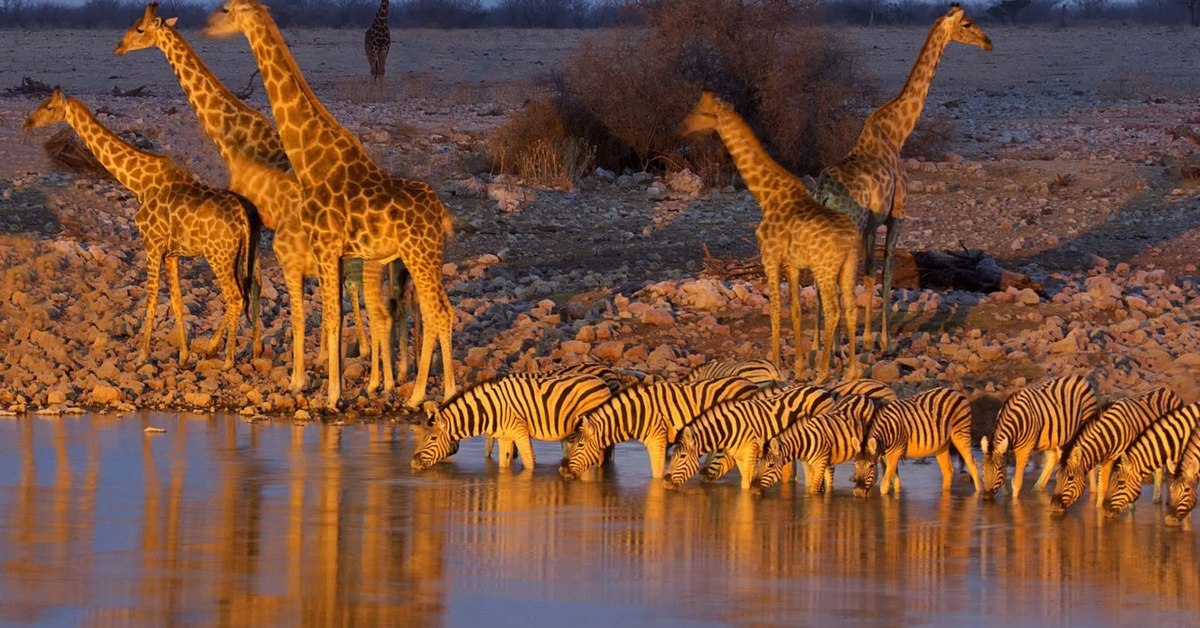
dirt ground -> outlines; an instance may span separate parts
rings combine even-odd
[[[1200,130],[1200,93],[1194,80],[1200,36],[1193,28],[992,28],[993,52],[951,45],[934,81],[922,123],[948,125],[951,139],[942,154],[909,164],[910,192],[901,246],[914,249],[980,248],[1042,283],[1043,291],[982,294],[897,291],[895,353],[864,356],[867,373],[911,389],[946,383],[966,388],[975,396],[998,395],[1046,374],[1088,372],[1103,396],[1120,396],[1153,383],[1169,383],[1190,399],[1200,361],[1194,252],[1200,242],[1200,150],[1179,129]],[[592,357],[634,372],[670,378],[707,359],[763,356],[770,344],[763,285],[700,278],[704,244],[719,257],[749,257],[759,210],[744,190],[661,195],[655,176],[590,177],[572,192],[514,187],[522,200],[505,209],[486,193],[497,185],[486,159],[486,138],[589,33],[573,31],[396,31],[385,89],[369,86],[358,31],[285,32],[314,89],[346,127],[360,135],[372,156],[391,171],[433,182],[455,215],[456,235],[447,252],[446,282],[459,316],[455,337],[456,373],[469,381],[492,372],[542,368]],[[285,395],[289,334],[278,269],[267,252],[266,359],[223,372],[206,359],[190,368],[174,366],[173,325],[161,296],[152,364],[130,363],[144,295],[144,256],[131,221],[136,205],[119,185],[55,170],[40,147],[51,131],[19,132],[33,98],[0,97],[0,261],[0,407],[61,409],[93,403],[98,385],[119,389],[119,404],[162,407],[220,405],[257,413],[288,413],[319,397],[320,367],[307,397]],[[225,174],[159,51],[112,56],[118,31],[0,32],[0,90],[29,76],[81,97],[117,130],[137,130],[206,181],[222,184]],[[858,46],[885,96],[899,88],[926,34],[923,28],[879,28],[839,32]],[[255,66],[243,40],[213,41],[184,30],[201,55],[234,90],[246,86]],[[192,339],[203,338],[219,319],[221,308],[204,263],[184,263]],[[353,408],[370,414],[388,406],[359,396],[366,363],[351,357],[347,370]],[[118,99],[109,92],[146,85],[151,97]],[[260,85],[250,101],[267,108]]]

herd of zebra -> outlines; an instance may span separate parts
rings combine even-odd
[[[990,498],[1005,484],[1009,453],[1016,459],[1010,493],[1019,497],[1024,469],[1032,452],[1044,451],[1045,463],[1036,486],[1043,489],[1057,468],[1057,484],[1051,503],[1056,510],[1066,510],[1084,494],[1085,475],[1098,506],[1118,515],[1140,496],[1143,483],[1153,474],[1155,503],[1160,500],[1163,469],[1170,474],[1166,521],[1173,526],[1186,520],[1196,503],[1195,490],[1200,474],[1200,402],[1185,406],[1177,394],[1163,386],[1101,407],[1086,378],[1076,375],[1046,379],[1018,391],[1005,400],[992,431],[981,438],[982,472],[977,468],[971,447],[972,407],[963,393],[942,386],[902,399],[886,384],[869,379],[845,381],[829,387],[784,384],[781,372],[768,360],[710,362],[692,371],[680,383],[664,382],[623,387],[621,375],[606,366],[587,362],[544,374],[515,374],[469,387],[429,414],[410,464],[419,472],[455,453],[462,439],[485,434],[487,458],[499,443],[499,466],[507,468],[518,454],[527,470],[536,464],[531,440],[562,441],[565,454],[558,471],[570,480],[603,464],[616,444],[634,439],[647,447],[652,477],[675,489],[700,472],[709,483],[737,467],[743,488],[766,490],[803,468],[809,493],[832,490],[833,465],[854,462],[855,496],[865,497],[878,481],[880,493],[900,492],[899,459],[934,457],[942,473],[942,489],[949,490],[953,476],[951,449],[957,452],[977,491]]]

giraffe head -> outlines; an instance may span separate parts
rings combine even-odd
[[[961,7],[958,3],[952,3],[950,9],[939,21],[942,27],[948,30],[952,40],[965,44],[977,46],[986,51],[992,50],[993,46],[990,39]]]
[[[48,97],[40,103],[38,107],[30,113],[23,127],[23,131],[27,131],[55,123],[65,121],[67,99],[57,85]]]
[[[679,133],[684,136],[700,132],[714,130],[717,126],[719,117],[722,113],[730,110],[731,106],[709,91],[703,91],[700,100],[684,120],[681,126]]]
[[[258,18],[259,13],[266,13],[266,8],[261,3],[254,0],[227,0],[220,5],[209,17],[206,25],[202,32],[205,36],[214,37],[226,37],[245,32]]]
[[[115,55],[123,55],[128,52],[156,46],[158,33],[162,28],[174,26],[178,18],[170,18],[165,20],[156,16],[158,2],[151,2],[147,6],[143,15],[126,33],[114,51]]]

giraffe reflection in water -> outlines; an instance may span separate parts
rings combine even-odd
[[[145,415],[120,419],[98,416],[0,421],[0,621],[64,622],[83,625],[200,623],[230,625],[432,625],[518,617],[549,621],[576,612],[598,621],[671,617],[710,622],[815,623],[852,615],[868,625],[948,621],[965,613],[1015,623],[1089,623],[1132,615],[1173,624],[1200,612],[1197,540],[1191,531],[1163,526],[1152,508],[1115,521],[1087,508],[1063,517],[1038,500],[982,502],[962,477],[943,495],[936,466],[912,465],[907,471],[904,498],[854,499],[848,481],[835,485],[833,494],[810,495],[794,482],[766,495],[740,490],[733,479],[669,491],[648,479],[643,452],[636,446],[619,446],[616,465],[592,481],[563,482],[552,467],[518,479],[482,457],[480,442],[466,441],[460,454],[416,477],[407,469],[415,441],[408,428],[388,424],[335,426],[247,423],[235,416]],[[142,434],[148,424],[168,429],[166,434]]]

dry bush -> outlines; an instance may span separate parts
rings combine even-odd
[[[918,123],[904,145],[902,153],[904,157],[921,158],[929,160],[941,159],[945,154],[948,146],[959,134],[960,125],[956,119],[943,113],[935,113],[931,115],[927,113]]]
[[[567,130],[597,147],[597,163],[607,168],[689,168],[702,174],[710,184],[719,182],[713,173],[731,170],[728,160],[709,137],[688,141],[677,137],[678,126],[704,89],[712,90],[734,105],[778,161],[796,173],[812,172],[843,157],[862,126],[862,108],[869,97],[866,82],[848,46],[826,29],[811,25],[812,17],[789,3],[752,0],[673,0],[648,7],[646,29],[611,31],[586,40],[566,64],[557,86],[556,102]]]
[[[569,188],[590,171],[594,163],[595,149],[580,137],[569,133],[557,104],[549,99],[532,100],[525,108],[517,112],[491,134],[488,145],[495,169],[506,174],[510,174],[551,187]]]

